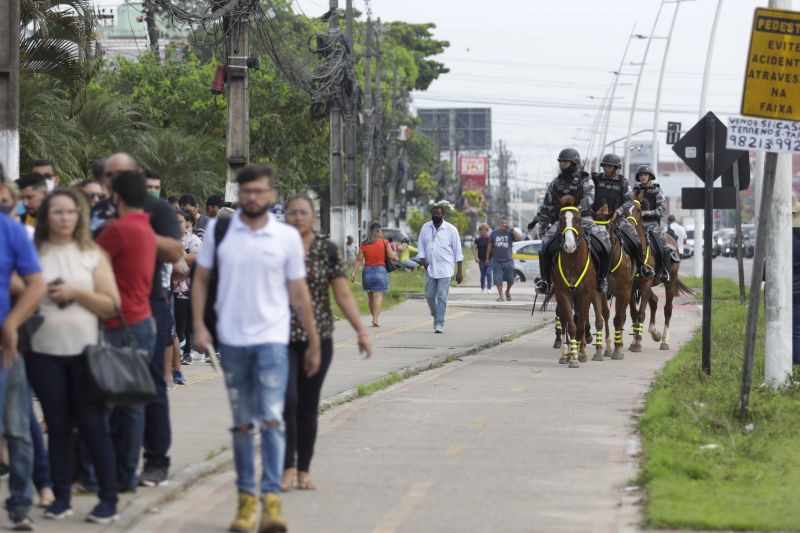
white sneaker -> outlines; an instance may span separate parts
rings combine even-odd
[[[436,325],[434,328],[434,332],[437,333],[443,333],[443,326],[441,325]]]

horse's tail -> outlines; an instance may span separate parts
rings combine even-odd
[[[545,312],[548,305],[554,294],[554,291],[550,291],[545,297],[541,306],[540,309],[541,312]]]
[[[684,283],[676,275],[676,284],[678,288],[678,292],[686,296],[690,296],[694,297],[698,294],[693,289],[689,287]]]

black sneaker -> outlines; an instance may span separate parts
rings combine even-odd
[[[543,279],[535,279],[535,285],[536,291],[540,294],[544,295],[548,294],[549,290],[549,285],[547,281]]]
[[[191,354],[192,353],[184,353],[181,358],[181,365],[192,365],[193,361]]]
[[[45,518],[53,520],[60,520],[71,516],[74,514],[69,501],[57,498],[45,511],[43,515]]]
[[[599,280],[598,285],[598,291],[603,294],[607,294],[608,292],[608,282],[606,278],[603,278]]]
[[[641,274],[644,279],[648,279],[654,276],[655,272],[653,268],[646,264],[643,264],[640,269]]]
[[[662,270],[661,277],[661,281],[665,284],[669,283],[671,279],[669,271],[665,270]]]
[[[86,521],[101,524],[109,524],[119,519],[119,515],[117,512],[116,504],[100,501],[86,518]]]
[[[140,485],[153,488],[165,486],[168,484],[168,467],[153,467],[146,465],[145,466],[140,476]]]
[[[32,531],[35,529],[33,520],[26,513],[16,512],[10,512],[7,520],[5,524],[6,529],[14,531]]]

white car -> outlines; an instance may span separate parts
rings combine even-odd
[[[515,282],[521,282],[532,281],[539,276],[539,254],[541,247],[541,240],[524,240],[513,243],[512,256],[514,260],[515,276]]]

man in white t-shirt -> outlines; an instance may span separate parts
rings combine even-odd
[[[268,211],[277,199],[270,166],[247,166],[237,174],[239,211],[224,223],[224,234],[217,230],[220,219],[212,219],[207,227],[192,286],[192,308],[194,319],[195,344],[202,349],[210,347],[213,339],[203,319],[212,272],[217,271],[217,289],[214,307],[217,317],[215,326],[233,417],[233,446],[239,496],[237,515],[230,527],[231,531],[249,531],[255,527],[257,510],[257,493],[254,458],[254,433],[261,431],[262,477],[260,492],[263,508],[259,531],[286,531],[279,495],[285,448],[283,421],[284,398],[288,375],[288,350],[291,309],[296,312],[309,336],[309,345],[305,358],[305,370],[310,376],[317,372],[320,362],[320,344],[306,280],[305,254],[301,238],[297,230],[276,220]]]
[[[684,243],[687,238],[687,234],[685,229],[677,222],[674,215],[668,215],[668,233],[672,234],[675,239],[676,239],[678,251],[680,256],[683,257],[684,253]]]

